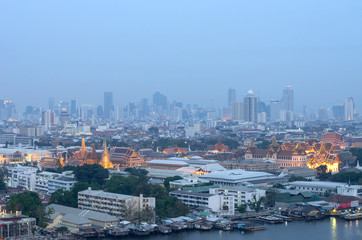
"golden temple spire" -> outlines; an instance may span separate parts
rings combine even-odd
[[[61,166],[65,166],[63,159],[63,155],[61,152],[60,157],[60,161],[59,161]]]
[[[82,140],[81,149],[82,152],[85,152],[86,150],[85,144],[85,140],[83,136]]]
[[[100,164],[101,165],[105,168],[113,168],[114,166],[110,160],[108,151],[107,146],[106,140],[105,139],[104,151],[103,149],[102,158]]]

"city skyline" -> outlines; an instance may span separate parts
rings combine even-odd
[[[114,91],[114,103],[121,105],[138,100],[141,95],[150,99],[153,92],[159,91],[177,101],[197,103],[204,106],[211,106],[212,102],[217,106],[225,106],[225,90],[229,87],[236,89],[239,97],[251,89],[265,101],[280,98],[280,89],[291,84],[295,90],[295,110],[300,113],[304,104],[316,109],[344,102],[344,98],[353,97],[358,111],[361,111],[362,98],[359,93],[362,59],[362,33],[358,24],[362,20],[358,10],[362,5],[361,1],[351,1],[347,4],[338,1],[318,2],[305,1],[298,3],[279,1],[259,3],[238,1],[232,1],[228,4],[211,1],[189,2],[170,4],[164,1],[146,2],[141,6],[131,2],[125,3],[113,1],[100,5],[83,1],[62,3],[40,1],[36,3],[1,2],[0,26],[5,37],[0,40],[0,80],[2,84],[1,96],[6,99],[13,99],[22,110],[30,102],[34,105],[40,105],[52,96],[57,99],[77,99],[79,103],[97,104],[102,101],[101,92]],[[154,15],[154,10],[160,14]]]

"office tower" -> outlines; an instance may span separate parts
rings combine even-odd
[[[249,89],[248,94],[244,99],[244,110],[245,112],[244,117],[246,122],[252,122],[256,123],[257,121],[257,99],[254,94],[252,90],[250,90]]]
[[[110,119],[112,117],[114,109],[113,100],[113,92],[104,92],[104,109],[103,107],[104,112],[104,116],[106,119]]]
[[[164,110],[168,109],[167,108],[167,97],[159,92],[158,91],[153,94],[153,105],[157,107],[161,107]]]
[[[53,97],[50,97],[49,99],[48,106],[49,110],[54,110],[55,108],[55,102]]]
[[[55,123],[55,115],[54,111],[50,110],[45,110],[47,111],[42,112],[42,124],[46,130],[51,128]]]
[[[346,100],[345,98],[344,107],[344,120],[347,121],[353,121],[354,119],[354,113],[355,109],[353,108],[355,108],[353,98],[347,98]]]
[[[144,117],[148,117],[150,112],[149,108],[148,99],[144,98],[142,99],[141,100],[140,106],[141,110],[141,115]]]
[[[283,102],[276,100],[271,100],[270,103],[270,121],[279,121],[280,119],[281,111],[283,103]]]
[[[228,93],[228,105],[230,108],[235,101],[236,103],[236,90],[234,89],[229,88]]]
[[[334,119],[340,121],[344,120],[344,105],[342,104],[336,104],[338,105],[334,105],[332,109],[333,113],[333,115]]]
[[[233,120],[244,121],[244,102],[234,102],[233,104],[232,102],[231,112],[232,118]]]
[[[70,109],[70,115],[72,116],[76,116],[77,112],[76,100],[74,99],[71,100]]]
[[[283,91],[283,98],[282,98],[284,106],[283,110],[289,111],[293,112],[293,107],[294,103],[293,98],[293,90],[291,86],[289,84]]]
[[[328,112],[326,108],[320,108],[318,111],[318,120],[323,121],[328,121],[329,119]]]

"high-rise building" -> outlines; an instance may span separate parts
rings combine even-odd
[[[165,111],[167,110],[167,97],[159,92],[160,91],[158,91],[153,94],[153,105],[156,109],[157,110],[159,109]]]
[[[257,99],[254,94],[252,90],[249,90],[247,95],[244,99],[244,110],[245,112],[244,117],[246,122],[252,122],[256,123],[257,121]]]
[[[54,110],[55,108],[55,102],[53,97],[50,97],[49,100],[48,105],[50,110]]]
[[[347,121],[353,121],[354,119],[354,113],[355,109],[353,108],[355,108],[353,98],[347,98],[346,100],[345,98],[344,107],[344,112],[345,112],[344,116],[344,120]]]
[[[289,111],[293,112],[294,108],[293,91],[292,87],[289,84],[283,91],[283,99],[282,99],[284,106],[283,110]]]
[[[236,90],[234,89],[229,88],[228,93],[228,105],[230,108],[235,101],[236,103]]]
[[[42,124],[46,130],[51,128],[55,123],[55,115],[54,111],[50,110],[45,110],[47,111],[42,112]]]
[[[336,104],[338,105],[334,105],[332,109],[334,110],[332,110],[333,112],[333,116],[335,120],[339,120],[340,121],[344,120],[344,105],[342,104]]]
[[[104,92],[104,109],[103,107],[104,112],[104,116],[106,119],[110,119],[112,117],[114,109],[113,100],[113,92]]]
[[[70,111],[70,115],[72,116],[76,116],[77,112],[77,108],[76,101],[77,100],[73,99],[71,101]]]
[[[236,102],[232,103],[231,111],[232,119],[235,120],[244,121],[244,112],[245,114],[244,106],[244,102]]]
[[[276,100],[271,100],[270,103],[270,121],[278,121],[280,120],[280,116],[283,103],[283,102]]]
[[[320,108],[318,112],[318,120],[323,121],[328,121],[329,119],[328,110],[325,108]]]

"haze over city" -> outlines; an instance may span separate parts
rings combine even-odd
[[[353,97],[359,112],[362,99],[359,93],[362,83],[362,39],[361,16],[362,1],[335,1],[229,1],[225,2],[215,1],[106,1],[101,4],[97,1],[31,1],[27,2],[5,1],[0,2],[0,27],[1,31],[0,46],[0,68],[1,98],[15,101],[18,109],[23,111],[28,104],[47,107],[49,97],[61,100],[77,99],[78,104],[100,104],[103,100],[103,91],[114,91],[114,104],[125,105],[132,101],[139,101],[141,96],[151,99],[154,91],[160,91],[172,100],[211,107],[213,100],[215,107],[227,106],[227,89],[231,87],[237,90],[237,100],[242,100],[251,88],[262,101],[268,102],[272,99],[280,99],[285,85],[293,85],[296,112],[302,112],[302,105],[308,105],[316,111],[320,108],[343,102],[344,98]]]

